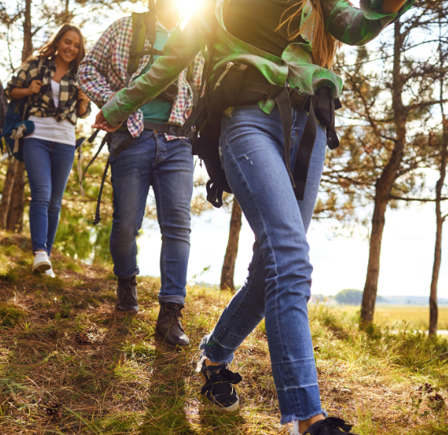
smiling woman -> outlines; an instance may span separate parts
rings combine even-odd
[[[90,112],[89,98],[79,89],[76,80],[76,71],[85,54],[83,35],[77,27],[65,23],[55,35],[38,51],[37,56],[30,57],[21,67],[17,74],[9,82],[6,91],[7,97],[18,100],[26,99],[26,107],[24,117],[31,127],[23,141],[23,158],[27,172],[31,192],[30,215],[30,229],[34,256],[33,269],[34,273],[44,273],[54,277],[50,256],[57,229],[62,198],[74,159],[76,141],[75,128],[78,117],[87,117]]]

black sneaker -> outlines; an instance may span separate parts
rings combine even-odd
[[[238,384],[242,379],[239,373],[235,373],[229,370],[226,364],[222,364],[213,366],[206,366],[205,361],[204,360],[200,373],[205,383],[201,390],[201,394],[205,394],[209,401],[220,410],[226,412],[232,412],[238,410],[239,406],[239,397],[233,385]]]
[[[358,435],[351,432],[350,431],[353,426],[354,425],[346,423],[344,420],[334,417],[327,417],[326,419],[318,421],[312,425],[305,431],[303,435],[337,435],[345,433],[353,435]]]

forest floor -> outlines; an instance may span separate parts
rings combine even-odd
[[[188,349],[176,351],[161,347],[153,336],[158,310],[157,295],[160,281],[147,277],[139,278],[139,302],[142,309],[137,316],[119,316],[114,312],[115,280],[109,269],[86,265],[57,253],[53,253],[53,264],[58,276],[53,278],[31,274],[30,240],[19,236],[0,232],[0,434],[108,434],[287,434],[279,425],[279,413],[271,370],[264,323],[260,324],[237,352],[232,369],[241,373],[244,381],[237,386],[241,400],[241,410],[233,415],[222,414],[209,407],[200,394],[201,382],[195,372],[200,338],[212,328],[231,296],[227,293],[195,286],[189,287],[183,323],[192,343]],[[372,327],[368,332],[360,332],[355,314],[313,305],[310,309],[310,320],[324,408],[332,415],[341,417],[355,424],[354,432],[361,435],[448,435],[448,342],[442,336],[431,340],[423,333],[393,331],[383,327]]]

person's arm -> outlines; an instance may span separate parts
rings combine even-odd
[[[116,42],[119,37],[123,23],[128,18],[123,18],[115,22],[102,34],[100,38],[82,61],[78,71],[77,80],[81,87],[83,93],[99,107],[102,107],[114,93],[118,89],[113,89],[107,80],[107,72],[109,64],[112,62],[112,52]]]
[[[42,84],[43,83],[39,80],[33,80],[28,88],[23,88],[15,87],[10,90],[10,96],[14,99],[20,99],[34,94],[38,94],[40,91]]]
[[[199,21],[203,18],[198,16],[201,11],[186,22],[181,22],[169,39],[164,47],[163,54],[154,63],[148,72],[132,82],[130,87],[120,91],[105,104],[101,112],[97,115],[97,119],[93,127],[105,129],[107,131],[114,131],[129,115],[164,91],[193,60],[200,50],[200,41],[201,35],[199,30],[201,25]]]
[[[87,117],[91,112],[90,101],[90,100],[87,95],[83,92],[81,88],[78,88],[77,95],[77,101],[78,99],[77,108],[77,113],[78,117],[83,118]]]
[[[326,0],[322,3],[325,22],[325,29],[338,40],[349,45],[363,45],[377,37],[381,32],[385,28],[411,7],[415,0],[360,0],[360,9],[351,6],[346,0]]]
[[[34,80],[39,72],[37,69],[38,61],[35,59],[30,61],[26,61],[20,68],[16,75],[11,78],[5,89],[5,96],[9,99],[20,99],[40,92],[42,84],[41,80]]]

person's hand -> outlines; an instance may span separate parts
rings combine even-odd
[[[83,89],[79,88],[78,87],[77,100],[86,104],[88,103],[90,99],[89,98],[82,90]]]
[[[96,116],[95,123],[91,126],[93,127],[91,128],[98,129],[111,133],[115,131],[119,128],[119,126],[115,127],[112,127],[107,121],[104,116],[102,111],[100,111]]]
[[[33,80],[28,88],[28,95],[38,94],[40,92],[42,85],[42,81],[38,80]]]

